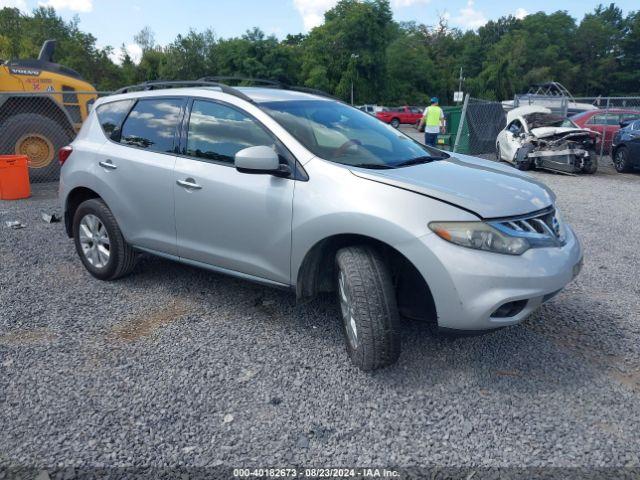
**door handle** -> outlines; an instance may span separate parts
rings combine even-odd
[[[177,180],[177,184],[187,189],[196,190],[202,189],[201,185],[197,184],[193,178],[188,178],[184,180]]]
[[[100,161],[99,164],[102,167],[106,169],[114,170],[117,169],[117,166],[113,164],[114,163],[110,160],[105,160],[107,161]]]

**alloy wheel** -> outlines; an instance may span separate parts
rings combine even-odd
[[[79,226],[79,239],[83,254],[88,263],[97,268],[103,268],[107,265],[111,253],[109,236],[105,226],[98,217],[92,214],[87,214],[82,219]]]
[[[619,150],[616,154],[614,158],[614,164],[617,170],[620,170],[624,168],[625,159],[624,156],[624,150]]]

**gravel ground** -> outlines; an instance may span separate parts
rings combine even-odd
[[[639,237],[640,174],[618,175],[607,165],[597,175],[575,177],[546,173],[533,173],[554,189],[566,219],[574,226],[586,249],[584,270],[576,280],[524,324],[484,336],[450,339],[417,322],[405,321],[402,357],[397,365],[370,375],[353,368],[346,357],[334,299],[324,298],[299,306],[291,294],[146,256],[131,277],[110,284],[95,280],[84,270],[61,224],[44,224],[39,212],[58,209],[54,185],[35,185],[32,199],[0,204],[0,466],[35,466],[48,469],[67,467],[325,466],[590,467],[640,467],[640,324]],[[19,231],[6,228],[3,221],[16,219],[27,225]]]

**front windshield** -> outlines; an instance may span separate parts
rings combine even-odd
[[[392,127],[359,110],[337,102],[321,100],[303,100],[299,101],[289,101],[267,102],[262,104],[273,117],[310,151],[321,158],[345,165],[367,168],[394,168],[427,162],[448,156],[443,153],[420,144]]]

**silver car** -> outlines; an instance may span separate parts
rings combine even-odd
[[[75,141],[59,153],[62,164],[60,195],[67,230],[85,267],[94,277],[109,281],[130,274],[140,251],[203,268],[294,291],[301,301],[323,292],[335,292],[340,307],[348,354],[359,368],[370,371],[394,363],[400,354],[400,316],[433,321],[442,329],[461,331],[489,330],[519,323],[578,275],[583,257],[580,243],[555,206],[555,194],[527,174],[498,163],[429,148],[356,108],[327,97],[286,89],[201,84],[185,88],[131,89],[99,100]]]

